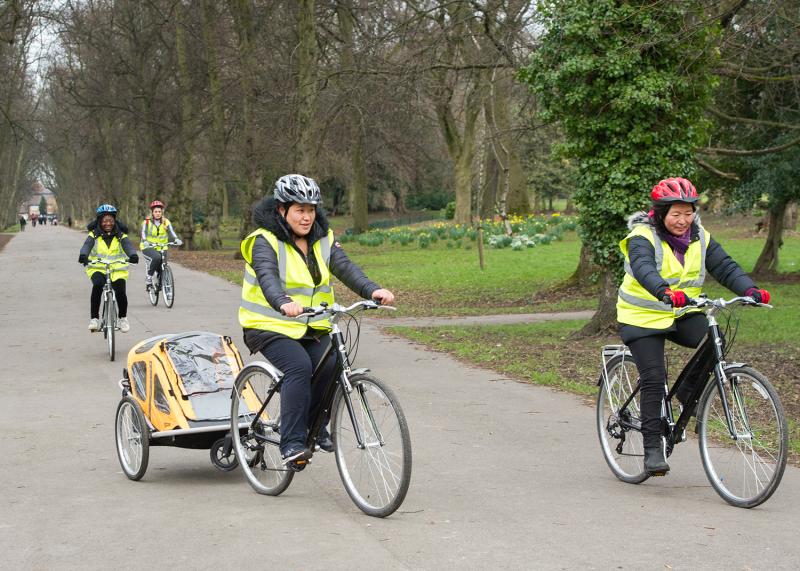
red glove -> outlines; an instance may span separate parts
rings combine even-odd
[[[671,304],[675,308],[679,308],[683,307],[687,305],[687,297],[683,291],[679,290],[673,291],[669,288],[665,290],[665,294],[663,298],[663,302]]]
[[[768,304],[771,298],[770,293],[766,290],[753,287],[749,289],[745,292],[745,295],[753,298],[757,303],[761,303]]]

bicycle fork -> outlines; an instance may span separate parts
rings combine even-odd
[[[384,442],[368,402],[364,388],[360,384],[357,388],[359,399],[359,403],[367,413],[367,417],[378,442],[374,443],[367,443],[360,424],[356,416],[356,409],[351,396],[354,388],[349,379],[351,369],[342,334],[337,324],[333,324],[333,329],[331,335],[332,342],[335,343],[342,366],[341,377],[341,384],[343,391],[343,396],[354,431],[359,449],[365,449],[369,445],[376,445],[383,446]]]
[[[738,382],[733,379],[729,379],[725,372],[725,366],[723,344],[716,319],[713,315],[709,315],[709,329],[712,336],[716,360],[714,371],[716,386],[725,414],[727,426],[729,434],[734,441],[752,439],[752,432],[749,426],[749,421],[738,388]],[[737,432],[730,406],[725,389],[725,383],[729,383],[736,408],[744,429],[743,433]]]

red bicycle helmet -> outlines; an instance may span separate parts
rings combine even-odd
[[[659,204],[663,204],[675,202],[695,203],[699,199],[698,194],[695,188],[689,180],[682,178],[670,178],[659,181],[653,188],[651,192],[651,197],[654,203]]]
[[[151,210],[157,207],[164,209],[164,205],[161,201],[157,200],[155,200],[150,203],[149,207]]]

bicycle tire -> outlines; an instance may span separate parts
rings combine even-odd
[[[706,474],[713,488],[726,502],[737,507],[750,508],[760,505],[772,496],[780,483],[785,469],[788,453],[788,430],[782,405],[775,389],[761,373],[747,366],[733,366],[724,369],[729,382],[725,384],[725,393],[733,420],[734,429],[744,437],[734,440],[730,435],[716,380],[709,383],[701,398],[697,416],[700,452]]]
[[[295,473],[283,466],[279,447],[280,395],[275,393],[255,428],[255,433],[252,425],[256,417],[255,413],[259,410],[275,380],[264,368],[256,364],[245,366],[234,382],[231,409],[231,434],[235,435],[233,441],[236,458],[246,458],[247,462],[238,462],[252,488],[260,494],[276,496],[284,492],[290,484]],[[240,428],[240,423],[247,423],[247,428]],[[268,438],[268,442],[264,442],[263,438]]]
[[[350,394],[356,421],[365,441],[365,447],[359,447],[354,426],[351,420],[341,386],[337,391],[332,409],[332,435],[338,471],[348,495],[358,508],[368,515],[376,517],[386,517],[398,509],[404,500],[410,484],[412,467],[411,440],[406,418],[393,391],[383,382],[373,376],[365,374],[356,374],[349,378],[354,390]],[[366,468],[365,473],[356,473],[359,468]]]
[[[112,297],[112,300],[106,303],[105,325],[107,333],[106,337],[109,356],[111,362],[115,361],[115,348],[116,312],[115,304]]]
[[[151,283],[147,289],[148,298],[150,302],[154,307],[158,305],[159,299],[159,290],[158,273],[156,272],[152,277]]]
[[[137,402],[127,394],[120,402],[116,411],[115,428],[115,435],[118,458],[124,474],[130,479],[134,481],[140,480],[146,472],[149,459],[149,429],[142,411]]]
[[[597,401],[596,414],[598,435],[605,461],[615,476],[626,483],[637,484],[644,482],[649,476],[644,467],[644,451],[641,431],[633,428],[624,429],[619,423],[618,409],[628,398],[637,385],[639,376],[635,363],[631,357],[616,356],[610,359],[606,366],[610,396],[605,381],[601,381]],[[628,413],[629,420],[640,423],[639,404],[639,395],[630,402],[633,407],[633,414]]]
[[[166,266],[163,270],[163,273],[161,283],[161,290],[164,301],[167,308],[173,308],[175,291],[174,288],[174,278],[170,267]]]

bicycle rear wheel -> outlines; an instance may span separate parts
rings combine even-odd
[[[412,464],[410,434],[404,414],[394,393],[381,381],[369,375],[357,374],[349,378],[354,390],[350,394],[354,416],[351,420],[343,391],[338,388],[332,411],[332,433],[338,470],[350,498],[366,514],[377,517],[385,517],[397,510],[404,500],[410,483]],[[363,445],[359,445],[355,430],[361,433]]]
[[[115,361],[115,341],[116,319],[116,307],[113,298],[106,301],[104,315],[107,345],[110,361]]]
[[[616,477],[625,482],[635,484],[645,481],[649,476],[644,467],[644,455],[643,440],[641,432],[640,395],[637,393],[624,410],[620,412],[620,407],[626,402],[638,385],[639,377],[638,370],[631,356],[623,359],[620,355],[611,359],[607,365],[608,386],[601,380],[596,409],[598,435],[604,457],[609,467]]]
[[[782,478],[787,460],[788,448],[788,433],[783,408],[775,389],[765,377],[750,367],[738,366],[725,369],[728,381],[725,385],[725,395],[737,435],[735,440],[729,433],[725,411],[716,382],[709,383],[700,401],[698,419],[700,452],[706,474],[715,491],[727,502],[737,507],[752,508],[766,501],[776,490]]]
[[[170,267],[166,266],[163,270],[162,281],[161,285],[162,289],[162,293],[165,304],[169,309],[173,306],[175,293],[174,286],[174,278]]]
[[[239,463],[248,481],[255,491],[261,494],[277,496],[287,489],[295,473],[283,466],[279,447],[280,441],[280,393],[274,392],[265,410],[258,414],[275,383],[274,378],[261,366],[254,364],[246,367],[239,373],[234,384],[231,409],[231,430],[236,458],[248,460]]]
[[[142,478],[146,471],[149,459],[149,429],[140,407],[130,396],[125,396],[120,402],[117,409],[115,427],[116,444],[119,462],[126,476],[130,479],[136,481]]]

